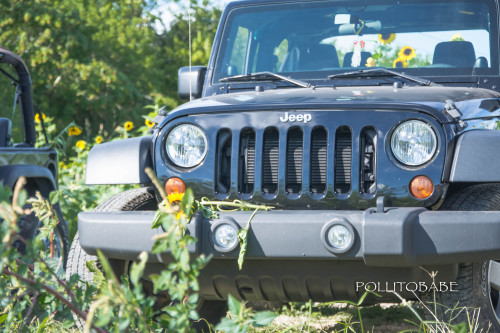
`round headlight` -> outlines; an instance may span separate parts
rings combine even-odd
[[[205,135],[199,127],[188,124],[184,124],[176,127],[169,133],[166,142],[166,151],[170,160],[178,166],[187,168],[196,166],[201,163],[205,156],[207,151],[207,140]]]
[[[406,165],[411,166],[419,166],[431,160],[435,153],[437,148],[437,139],[434,130],[425,122],[417,120],[410,120],[399,125],[392,134],[391,143],[391,149],[397,160]]]

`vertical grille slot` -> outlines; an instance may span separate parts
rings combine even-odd
[[[372,127],[366,127],[362,129],[360,139],[360,193],[369,194],[374,194],[376,191],[376,156],[377,134],[376,129]]]
[[[215,190],[214,188],[216,194],[229,194],[230,190],[231,178],[231,156],[232,136],[231,132],[227,129],[223,129],[218,132],[217,136],[216,145],[216,151],[215,178]]]
[[[310,192],[317,194],[322,194],[326,192],[327,175],[327,132],[325,128],[321,127],[318,127],[313,129],[311,136],[310,175]]]
[[[249,194],[253,193],[254,189],[255,175],[255,132],[253,129],[247,128],[242,131],[240,136],[239,155],[239,168],[238,173],[239,177],[238,190],[241,193],[245,194]]]
[[[277,192],[278,182],[278,175],[279,153],[279,133],[277,129],[273,127],[270,127],[265,130],[263,139],[262,176],[262,192],[266,194],[273,194]]]
[[[351,174],[352,152],[352,134],[350,128],[343,126],[338,128],[336,132],[335,149],[335,162],[334,166],[335,170],[335,178],[334,183],[335,193],[340,194],[346,194],[350,192],[351,188]]]
[[[289,129],[287,137],[286,176],[286,193],[291,194],[298,194],[301,192],[302,184],[303,150],[303,133],[301,129],[297,127],[294,127]]]

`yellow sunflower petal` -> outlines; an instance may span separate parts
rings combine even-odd
[[[395,39],[396,38],[396,34],[395,33],[391,33],[389,34],[379,34],[378,37],[380,42],[385,45],[387,44],[391,44]]]
[[[80,149],[83,150],[85,148],[86,144],[87,143],[83,140],[80,140],[76,142],[75,146]]]
[[[393,68],[407,68],[408,64],[406,61],[400,58],[398,58],[394,60],[393,64]]]
[[[185,193],[180,193],[174,192],[170,194],[169,193],[168,197],[167,197],[170,203],[181,201],[182,201],[184,194]]]
[[[132,130],[134,126],[133,122],[129,121],[127,121],[126,123],[125,121],[124,127],[126,131],[128,131]]]
[[[398,54],[399,58],[405,61],[411,60],[412,59],[416,56],[415,49],[409,46],[404,46],[399,52]]]
[[[68,135],[71,136],[77,136],[81,134],[82,132],[79,127],[73,126],[68,129]]]
[[[145,125],[149,128],[153,127],[155,123],[149,120],[150,119],[145,119]]]
[[[99,144],[103,142],[103,137],[99,135],[95,137],[95,141],[98,145]]]

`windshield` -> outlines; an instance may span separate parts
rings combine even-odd
[[[352,1],[314,1],[280,4],[272,4],[238,8],[231,11],[226,22],[215,68],[214,81],[218,82],[222,78],[237,75],[267,71],[284,74],[299,78],[324,78],[329,75],[358,69],[385,68],[422,76],[483,75],[498,75],[498,55],[496,17],[496,6],[494,0],[464,1],[412,1],[376,2],[372,0],[361,3]]]

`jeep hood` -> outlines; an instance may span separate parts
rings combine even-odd
[[[287,88],[268,90],[261,92],[249,91],[216,95],[195,100],[182,105],[169,113],[167,120],[191,114],[218,112],[233,112],[237,110],[293,109],[352,108],[354,112],[359,109],[395,106],[417,108],[431,114],[442,122],[451,122],[451,118],[443,112],[447,100],[454,102],[457,108],[462,113],[461,120],[500,116],[500,93],[489,90],[477,88],[431,86],[423,86],[398,88],[373,86],[352,86],[346,87]]]

